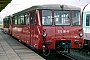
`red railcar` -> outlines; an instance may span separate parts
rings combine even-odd
[[[83,39],[83,32],[81,20],[81,13],[80,15],[81,9],[79,7],[68,5],[52,4],[50,5],[43,5],[33,6],[29,8],[14,14],[13,15],[12,19],[10,19],[12,23],[10,23],[10,31],[12,35],[13,36],[24,42],[30,46],[36,49],[41,50],[43,51],[44,55],[48,55],[53,51],[57,51],[55,52],[62,51],[66,51],[70,52],[70,49],[73,48],[78,48],[83,47],[84,40]]]

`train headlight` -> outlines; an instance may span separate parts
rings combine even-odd
[[[41,35],[44,37],[48,36],[47,35],[45,32]]]
[[[80,31],[79,36],[82,37],[83,35],[82,31],[81,33]]]

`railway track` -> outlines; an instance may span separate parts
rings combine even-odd
[[[66,57],[72,60],[77,60],[77,59],[69,55],[62,52],[61,54]]]
[[[90,55],[89,55],[84,51],[81,50],[83,49],[71,49],[71,51],[70,55],[76,59],[77,60],[90,60]]]
[[[81,49],[76,49],[74,50],[79,51],[86,55],[90,56],[90,47],[86,46],[85,46]]]
[[[60,53],[58,54],[53,54],[49,56],[45,56],[41,53],[37,53],[47,60],[74,60],[65,55]]]
[[[60,52],[60,55],[59,54],[59,56],[55,55],[56,58],[59,57],[58,60],[59,60],[61,55],[65,58],[67,58],[63,60],[90,60],[90,54],[87,53],[90,51],[86,50],[85,52],[85,49],[71,49],[71,53],[64,52]]]

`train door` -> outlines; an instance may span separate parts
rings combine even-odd
[[[34,37],[35,29],[35,11],[30,11],[30,42],[31,46],[35,45],[33,44],[35,39]]]

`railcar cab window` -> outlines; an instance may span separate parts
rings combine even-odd
[[[42,25],[52,25],[52,11],[50,10],[42,10]]]
[[[86,26],[90,26],[90,14],[87,14],[86,17]]]
[[[70,11],[61,11],[57,10],[55,11],[54,12],[54,21],[55,25],[70,25]]]
[[[72,11],[72,25],[75,26],[80,25],[80,11]]]

